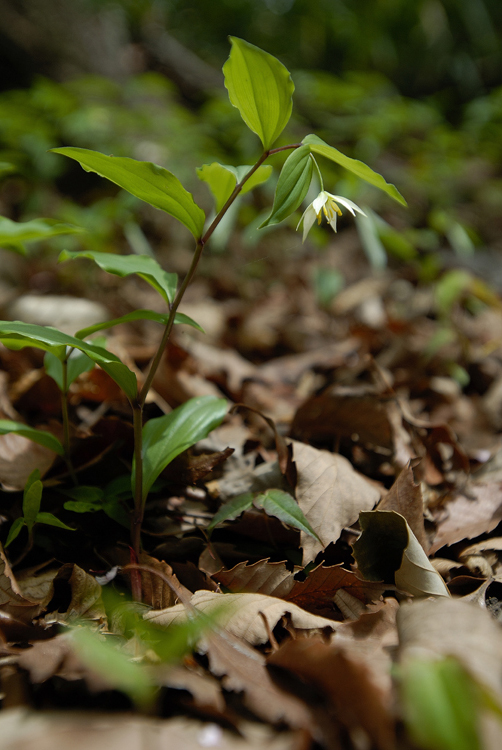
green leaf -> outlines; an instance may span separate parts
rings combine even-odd
[[[220,424],[227,411],[227,403],[225,399],[219,399],[212,396],[202,396],[190,400],[173,410],[170,414],[149,420],[143,427],[143,501],[148,493],[155,480],[171,461],[182,452],[198,441],[206,437],[210,431]],[[132,487],[134,487],[135,467],[133,467]]]
[[[8,537],[5,543],[5,547],[8,547],[17,537],[25,524],[24,518],[20,517],[15,520],[12,525],[9,531]]]
[[[0,247],[12,249],[23,254],[25,253],[25,244],[41,241],[59,235],[80,233],[86,230],[73,225],[62,223],[52,219],[36,219],[26,222],[16,222],[4,217],[0,217]]]
[[[96,331],[107,329],[120,324],[145,319],[154,321],[166,325],[169,317],[169,314],[160,314],[150,310],[137,310],[118,318],[93,325],[79,331],[75,334],[77,338],[86,338]],[[175,324],[186,324],[191,326],[204,333],[204,329],[200,326],[188,316],[182,313],[177,313],[175,317]]]
[[[83,501],[77,500],[71,500],[64,503],[63,509],[78,513],[84,513],[95,512],[103,510],[103,506],[102,502]]]
[[[249,166],[243,166],[235,167],[215,162],[211,164],[206,164],[197,169],[197,174],[200,180],[207,183],[215,199],[217,213],[221,210],[237,185],[253,167]],[[268,180],[272,172],[272,167],[268,165],[262,165],[256,171],[246,182],[241,190],[241,195],[247,193],[258,185],[263,183]]]
[[[233,520],[239,516],[245,511],[251,508],[253,504],[254,497],[252,493],[248,492],[237,496],[226,502],[220,507],[207,527],[208,532],[212,531],[217,525],[225,521]]]
[[[52,153],[58,153],[78,161],[85,171],[94,172],[116,184],[138,198],[176,218],[199,240],[202,233],[206,216],[201,208],[194,202],[193,197],[173,174],[164,168],[149,162],[139,161],[126,157],[117,157],[109,156],[87,149],[70,147],[52,149]]]
[[[339,151],[335,148],[328,145],[316,135],[307,135],[301,143],[309,145],[312,152],[320,155],[338,164],[349,171],[353,173],[370,184],[382,190],[402,205],[406,207],[407,203],[394,185],[387,183],[384,178],[361,161],[350,158]]]
[[[272,211],[266,221],[261,224],[261,228],[279,223],[299,208],[308,191],[311,182],[313,167],[313,161],[310,155],[310,148],[307,144],[294,150],[292,154],[288,157],[284,164],[279,177],[276,189]]]
[[[154,698],[155,688],[146,669],[130,659],[128,654],[119,650],[115,644],[101,635],[84,627],[80,627],[72,632],[71,636],[76,653],[81,661],[104,678],[111,686],[127,694],[138,706],[145,707],[150,705]]]
[[[318,536],[309,523],[299,506],[296,500],[287,492],[277,489],[269,489],[264,493],[259,495],[254,501],[254,505],[258,508],[262,508],[267,514],[275,517],[292,527],[304,532],[308,534],[319,541],[321,541]]]
[[[472,677],[455,658],[449,657],[440,660],[417,657],[409,660],[399,667],[400,691],[405,724],[415,745],[426,750],[481,750],[479,731],[480,689]]]
[[[292,110],[292,95],[294,91],[294,85],[289,72],[276,58],[244,40],[230,36],[232,47],[229,58],[222,68],[231,104],[238,109],[244,121],[252,131],[258,135],[265,150],[269,149],[282,132],[290,118]]]
[[[63,262],[70,259],[85,258],[92,260],[104,271],[124,278],[134,273],[144,280],[158,292],[169,305],[174,299],[177,283],[177,274],[165,272],[154,258],[144,255],[120,255],[90,251],[80,251],[72,252],[64,250],[59,256],[58,262]]]
[[[2,176],[17,171],[17,167],[13,164],[9,162],[1,161],[0,162],[0,176]]]
[[[43,489],[43,485],[40,479],[40,472],[36,468],[30,475],[25,486],[23,496],[23,514],[26,525],[30,534],[37,519],[39,512]]]
[[[52,450],[60,456],[64,456],[64,448],[60,441],[54,436],[51,433],[36,429],[21,423],[10,420],[0,420],[0,434],[16,433]]]
[[[60,528],[68,530],[75,531],[75,529],[66,525],[55,516],[51,513],[45,512],[39,512],[36,519],[36,523],[40,523],[46,525],[54,526]]]
[[[61,332],[54,328],[19,322],[0,321],[0,341],[9,348],[20,349],[29,346],[51,352],[62,362],[67,355],[67,347],[75,348],[84,352],[117,382],[129,399],[133,400],[137,394],[137,382],[135,374],[114,355],[103,348]]]
[[[67,388],[83,373],[92,370],[95,366],[95,362],[90,359],[85,353],[76,350],[70,354],[67,364]],[[44,367],[46,374],[50,376],[56,383],[62,392],[64,388],[63,377],[63,363],[50,352],[46,352],[44,359]]]

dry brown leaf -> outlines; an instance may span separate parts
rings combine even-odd
[[[167,585],[161,577],[150,572],[141,571],[141,578],[143,602],[149,605],[155,610],[165,609],[172,606],[177,600],[177,598],[171,587]],[[166,563],[150,556],[142,552],[139,558],[139,563],[154,569],[165,575],[169,578],[173,577],[173,572],[171,567]]]
[[[0,544],[0,607],[2,611],[13,616],[18,620],[24,623],[31,623],[32,619],[38,615],[44,609],[44,601],[32,600],[24,596],[13,574],[2,547]]]
[[[434,513],[437,525],[437,531],[430,549],[430,554],[434,553],[442,547],[451,545],[464,539],[471,539],[494,529],[502,519],[502,481],[487,483],[468,483],[465,488],[453,494],[452,499]]]
[[[427,553],[429,544],[426,539],[424,525],[423,502],[421,488],[419,484],[415,484],[412,468],[408,466],[401,471],[386,496],[382,499],[378,505],[378,510],[394,510],[403,516],[406,520],[410,528],[421,545]]]
[[[314,615],[302,609],[295,604],[269,596],[248,593],[238,594],[221,594],[201,589],[191,597],[190,604],[207,616],[215,619],[219,628],[224,628],[233,635],[244,639],[254,645],[267,642],[269,638],[261,613],[265,616],[271,631],[286,613],[290,615],[293,626],[301,630],[318,630],[326,628],[335,629],[335,625],[332,620]],[[144,615],[145,619],[161,626],[165,626],[186,621],[187,614],[184,605],[177,605],[165,610],[149,612]]]
[[[291,434],[301,440],[322,440],[328,438],[349,437],[357,433],[359,442],[372,444],[391,449],[393,445],[392,427],[386,411],[386,401],[371,387],[356,387],[336,386],[306,401],[297,412],[292,425]]]
[[[314,538],[302,533],[301,542],[304,553],[303,564],[313,561],[320,551],[330,543],[337,541],[344,527],[348,527],[357,521],[360,511],[372,509],[379,499],[379,492],[363,477],[356,472],[348,461],[341,456],[317,449],[305,444],[293,441],[293,458],[296,464],[298,476],[296,491],[296,497],[300,507],[310,524],[321,540],[322,544]]]
[[[298,740],[294,732],[276,732],[266,727],[244,724],[239,727],[243,736],[239,736],[212,723],[182,718],[164,719],[118,714],[104,714],[73,712],[37,712],[24,709],[3,710],[0,715],[0,733],[3,750],[52,750],[56,747],[77,750],[93,750],[97,747],[103,747],[109,750],[158,750],[170,748],[179,748],[185,750],[199,750],[203,747],[215,747],[219,750],[263,750],[264,746],[271,750],[298,750]]]
[[[185,665],[176,666],[165,664],[161,664],[152,668],[151,672],[152,678],[156,685],[163,686],[190,692],[193,698],[193,703],[198,707],[210,708],[221,713],[225,710],[225,701],[222,694],[220,683],[210,675],[190,669]]]
[[[385,588],[382,584],[360,580],[354,573],[345,569],[340,565],[325,567],[319,566],[311,571],[306,581],[295,581],[291,591],[284,598],[311,612],[329,617],[334,614],[333,601],[336,594],[342,591],[352,596],[362,603],[365,604],[379,600]]]
[[[43,619],[43,624],[50,625],[56,623],[67,624],[82,619],[106,623],[106,615],[101,597],[102,588],[94,577],[75,564],[68,563],[62,566],[53,580],[53,590],[58,586],[62,588],[69,587],[70,601],[66,612],[53,612],[46,615]]]
[[[269,657],[268,662],[273,668],[288,672],[316,689],[315,707],[322,709],[323,702],[340,722],[350,730],[363,731],[365,738],[365,747],[373,746],[381,750],[390,750],[395,746],[394,725],[392,710],[391,692],[383,690],[375,681],[365,658],[358,658],[356,654],[347,652],[335,645],[329,645],[317,639],[308,638],[286,642],[280,649]]]
[[[55,452],[16,433],[0,434],[0,483],[5,487],[16,490],[22,490],[25,486],[28,478],[35,469],[39,469],[41,476],[44,476],[53,464],[57,456]]]
[[[246,706],[260,717],[273,723],[284,721],[293,727],[312,728],[310,714],[303,702],[276,687],[267,671],[265,656],[241,639],[229,634],[222,635],[212,632],[206,637],[204,647],[207,653],[212,673],[223,678],[222,682],[224,689],[236,692],[244,692]]]
[[[222,584],[232,593],[258,593],[281,598],[285,598],[294,585],[294,575],[302,568],[296,568],[291,572],[283,562],[271,562],[267,559],[251,564],[244,562],[239,563],[229,570],[220,570],[211,577]]]
[[[415,601],[401,605],[397,618],[401,660],[417,657],[422,658],[453,656],[458,659],[477,681],[491,691],[501,706],[502,704],[502,632],[500,627],[486,610],[469,602],[459,599],[439,598],[435,600]]]

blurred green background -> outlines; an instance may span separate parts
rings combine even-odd
[[[502,243],[502,2],[493,0],[214,0],[0,0],[0,159],[5,165],[0,191],[0,214],[19,221],[43,215],[85,226],[88,235],[53,241],[51,246],[127,252],[160,252],[175,245],[179,252],[190,247],[190,238],[170,220],[47,150],[62,145],[74,145],[156,162],[176,173],[209,214],[211,199],[196,177],[195,167],[214,160],[235,165],[253,163],[259,154],[258,139],[243,126],[238,113],[228,102],[220,69],[229,53],[228,34],[239,36],[277,56],[291,70],[296,87],[294,116],[280,143],[296,141],[311,131],[353,157],[364,160],[397,186],[409,203],[408,211],[333,167],[324,165],[326,189],[346,195],[370,208],[370,220],[358,229],[370,265],[402,264],[411,279],[427,282],[438,278],[451,261],[474,271],[500,291],[502,282],[499,259]],[[230,252],[235,234],[251,249],[266,235],[255,232],[273,198],[274,180],[242,201],[214,241],[215,251]],[[322,250],[330,235],[321,227],[308,240]],[[296,216],[277,234],[290,244]]]

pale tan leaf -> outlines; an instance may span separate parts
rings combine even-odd
[[[46,615],[42,621],[47,625],[57,623],[68,624],[81,619],[102,622],[106,622],[106,615],[101,597],[102,588],[95,578],[78,566],[71,563],[67,563],[61,567],[54,579],[53,584],[58,582],[62,585],[67,584],[71,598],[66,612],[53,612]]]
[[[374,507],[379,498],[378,490],[354,470],[351,464],[341,456],[317,449],[305,444],[293,441],[293,459],[296,463],[298,475],[296,497],[300,507],[310,524],[321,540],[322,544],[306,534],[300,535],[304,554],[303,564],[313,561],[317,554],[330,543],[337,541],[344,527],[350,526],[357,520],[361,510],[368,510]]]
[[[23,623],[29,623],[43,610],[44,604],[36,600],[33,600],[24,596],[13,574],[5,554],[0,544],[0,607],[2,611],[13,616]]]
[[[444,546],[451,545],[464,539],[471,539],[494,529],[502,519],[502,481],[486,483],[469,483],[460,491],[456,492],[451,500],[434,513],[437,524],[437,531],[430,550],[430,555]]]
[[[502,707],[502,630],[486,610],[472,603],[459,599],[441,599],[416,601],[401,605],[397,618],[401,660],[417,657],[422,658],[453,656],[457,658],[478,682],[490,690]]]
[[[193,698],[194,704],[198,707],[210,708],[215,711],[224,712],[225,708],[225,701],[223,697],[220,684],[214,677],[187,667],[186,665],[159,664],[153,667],[151,671],[152,680],[158,685],[190,692]]]
[[[296,750],[299,742],[294,732],[275,732],[267,727],[240,725],[242,737],[213,723],[183,718],[160,719],[141,716],[132,717],[122,714],[106,714],[75,712],[37,712],[24,709],[3,710],[0,714],[0,735],[2,739],[2,750],[52,750],[56,748],[76,750],[94,750],[99,747],[108,750],[155,750],[177,748],[184,750],[200,750],[205,747],[214,747],[218,750],[270,750]]]
[[[28,478],[35,469],[39,469],[41,476],[47,473],[57,457],[55,452],[16,433],[0,434],[0,483],[9,489],[22,490],[26,484]]]
[[[222,683],[226,690],[243,693],[245,705],[257,715],[264,719],[273,723],[284,721],[291,726],[311,729],[311,717],[304,703],[296,698],[281,690],[274,684],[267,670],[265,656],[242,640],[228,633],[222,634],[215,632],[207,634],[204,643],[204,649],[207,653],[212,673],[223,678]]]
[[[295,628],[302,630],[314,630],[326,628],[335,629],[335,622],[326,618],[313,615],[294,604],[274,597],[251,593],[235,594],[222,594],[200,589],[193,595],[190,602],[196,609],[208,616],[216,618],[218,628],[225,628],[233,635],[244,639],[254,645],[268,641],[268,634],[261,613],[265,616],[270,628],[273,629],[283,616],[288,613]],[[177,605],[166,610],[147,612],[144,617],[158,625],[163,626],[186,621],[186,608],[182,605]]]

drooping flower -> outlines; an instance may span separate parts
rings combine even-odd
[[[297,231],[303,221],[303,242],[304,242],[317,217],[318,224],[321,223],[323,213],[335,233],[337,230],[337,217],[343,215],[338,203],[346,208],[355,216],[356,211],[366,217],[366,215],[363,210],[356,205],[353,201],[343,197],[331,194],[323,190],[307,208],[303,214],[297,226]]]

